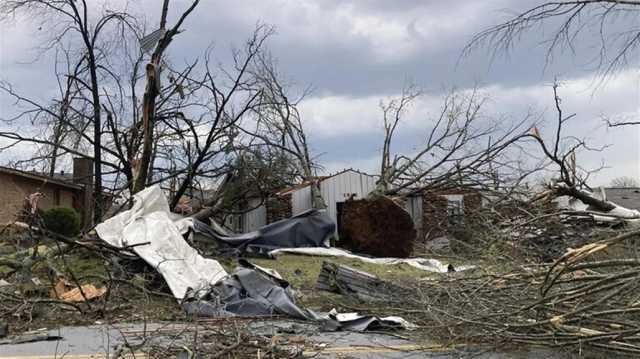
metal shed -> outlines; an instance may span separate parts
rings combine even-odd
[[[337,222],[338,207],[340,203],[345,201],[350,198],[357,199],[365,198],[369,193],[375,189],[377,177],[352,169],[346,169],[335,174],[322,178],[319,183],[321,194],[327,206],[327,212],[332,219]],[[289,191],[280,192],[283,194],[291,192],[292,198],[292,216],[312,208],[311,190],[309,184],[307,186],[295,188]]]
[[[353,169],[346,169],[331,175],[319,178],[321,194],[327,206],[327,213],[337,224],[338,204],[350,198],[358,199],[366,197],[369,193],[375,189],[376,177]],[[291,214],[296,215],[312,208],[312,203],[310,183],[298,185],[280,191],[278,195],[291,195]],[[242,215],[239,226],[245,232],[253,231],[266,224],[267,220],[266,206],[262,205]]]
[[[375,189],[377,177],[354,169],[346,169],[336,173],[319,179],[320,192],[327,206],[327,214],[337,223],[340,204],[350,198],[355,199],[363,199]],[[312,208],[312,202],[310,184],[302,184],[280,191],[278,195],[291,195],[291,214],[295,215]],[[264,205],[242,215],[242,227],[245,232],[253,231],[266,224],[266,210]],[[416,224],[416,229],[421,230],[422,224],[422,198],[418,196],[407,197],[406,208]]]

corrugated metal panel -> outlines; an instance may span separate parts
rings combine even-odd
[[[423,202],[421,196],[411,196],[413,197],[408,197],[405,204],[405,208],[409,213],[414,223],[417,232],[419,237],[422,237],[423,221],[423,213],[422,206]]]
[[[327,212],[334,221],[337,221],[337,203],[345,201],[355,193],[354,199],[358,199],[365,198],[371,191],[375,189],[375,177],[353,171],[345,171],[345,172],[329,178],[321,182],[320,186],[322,195],[328,207]]]
[[[311,191],[309,186],[297,190],[292,193],[292,215],[296,215],[305,211],[312,208],[312,204]]]
[[[159,29],[143,37],[139,42],[142,50],[147,53],[151,53],[154,49],[159,40],[164,36],[166,30]]]
[[[249,232],[254,231],[263,226],[266,225],[266,206],[263,204],[256,208],[244,214],[243,230],[245,233]],[[249,207],[255,207],[260,203],[260,199],[249,199]]]

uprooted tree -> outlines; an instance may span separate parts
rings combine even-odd
[[[416,235],[411,218],[398,202],[410,195],[415,194],[468,188],[502,191],[502,187],[515,187],[530,171],[522,171],[521,161],[513,156],[516,150],[510,147],[528,133],[530,127],[528,115],[523,121],[509,122],[489,119],[482,113],[484,101],[476,91],[447,94],[438,116],[425,122],[424,141],[416,146],[416,151],[409,153],[398,153],[393,151],[393,145],[398,136],[399,127],[408,109],[422,94],[416,87],[409,86],[404,88],[400,97],[381,103],[384,131],[379,180],[375,191],[367,198],[351,205],[358,214],[345,215],[343,222],[352,247],[374,254],[379,254],[376,248],[383,249],[390,247],[389,241],[394,241],[394,247],[403,248],[398,252],[405,256],[410,253]],[[397,201],[390,200],[393,196]]]

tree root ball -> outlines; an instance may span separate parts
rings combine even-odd
[[[351,200],[344,203],[341,218],[342,227],[340,233],[340,239],[338,245],[355,252],[367,254],[378,257],[397,257],[404,258],[411,255],[417,234],[411,217],[408,212],[389,197],[379,196],[379,197],[357,200]]]

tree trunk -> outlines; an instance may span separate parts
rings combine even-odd
[[[152,59],[152,62],[146,66],[147,85],[143,99],[143,147],[141,156],[139,162],[139,167],[134,181],[133,190],[134,194],[145,188],[147,181],[149,167],[153,150],[153,135],[155,111],[155,104],[156,98],[159,92],[160,81],[158,68],[159,68],[159,59]]]
[[[102,218],[103,201],[102,192],[102,172],[101,167],[102,163],[101,156],[101,112],[99,90],[95,58],[92,48],[89,51],[89,59],[91,82],[91,87],[94,115],[94,142],[93,146],[94,150],[94,205],[93,209],[94,213],[94,223],[99,223]]]

